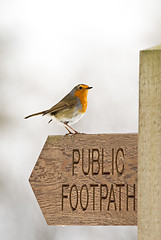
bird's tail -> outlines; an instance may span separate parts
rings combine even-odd
[[[41,112],[36,113],[26,116],[25,119],[35,116],[40,115],[42,115],[40,114],[44,115],[46,111],[43,111]]]

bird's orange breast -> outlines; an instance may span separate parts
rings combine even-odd
[[[80,100],[82,107],[82,108],[81,112],[84,113],[85,113],[85,112],[87,108],[87,97],[88,91],[87,90],[81,91],[79,91],[79,90],[75,92],[74,96],[78,97]]]

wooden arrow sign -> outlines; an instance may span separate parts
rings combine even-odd
[[[49,136],[44,146],[31,175],[29,180],[44,216],[48,224],[53,225],[137,225],[137,174],[138,134],[97,134],[93,135],[79,134],[68,136]]]

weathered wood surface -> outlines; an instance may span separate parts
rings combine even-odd
[[[139,113],[139,134],[138,157],[138,240],[157,240],[161,239],[161,45],[156,47],[142,51],[141,50],[140,57],[140,88],[139,92],[140,96]]]
[[[137,225],[137,162],[138,146],[137,142],[138,138],[138,134],[97,134],[93,135],[79,134],[70,136],[49,136],[40,155],[29,180],[44,216],[48,224],[53,225]]]

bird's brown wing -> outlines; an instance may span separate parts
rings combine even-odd
[[[26,119],[30,117],[37,116],[37,115],[41,115],[43,116],[49,113],[52,115],[53,114],[64,109],[68,109],[71,108],[77,104],[77,98],[74,98],[69,94],[67,95],[60,101],[55,105],[49,109],[44,111],[32,114],[24,118]]]
[[[76,104],[72,101],[67,100],[69,101],[64,101],[64,99],[62,100],[52,107],[44,112],[43,115],[49,114],[47,113],[54,114],[56,112],[60,111],[64,109],[68,109],[75,105]]]

